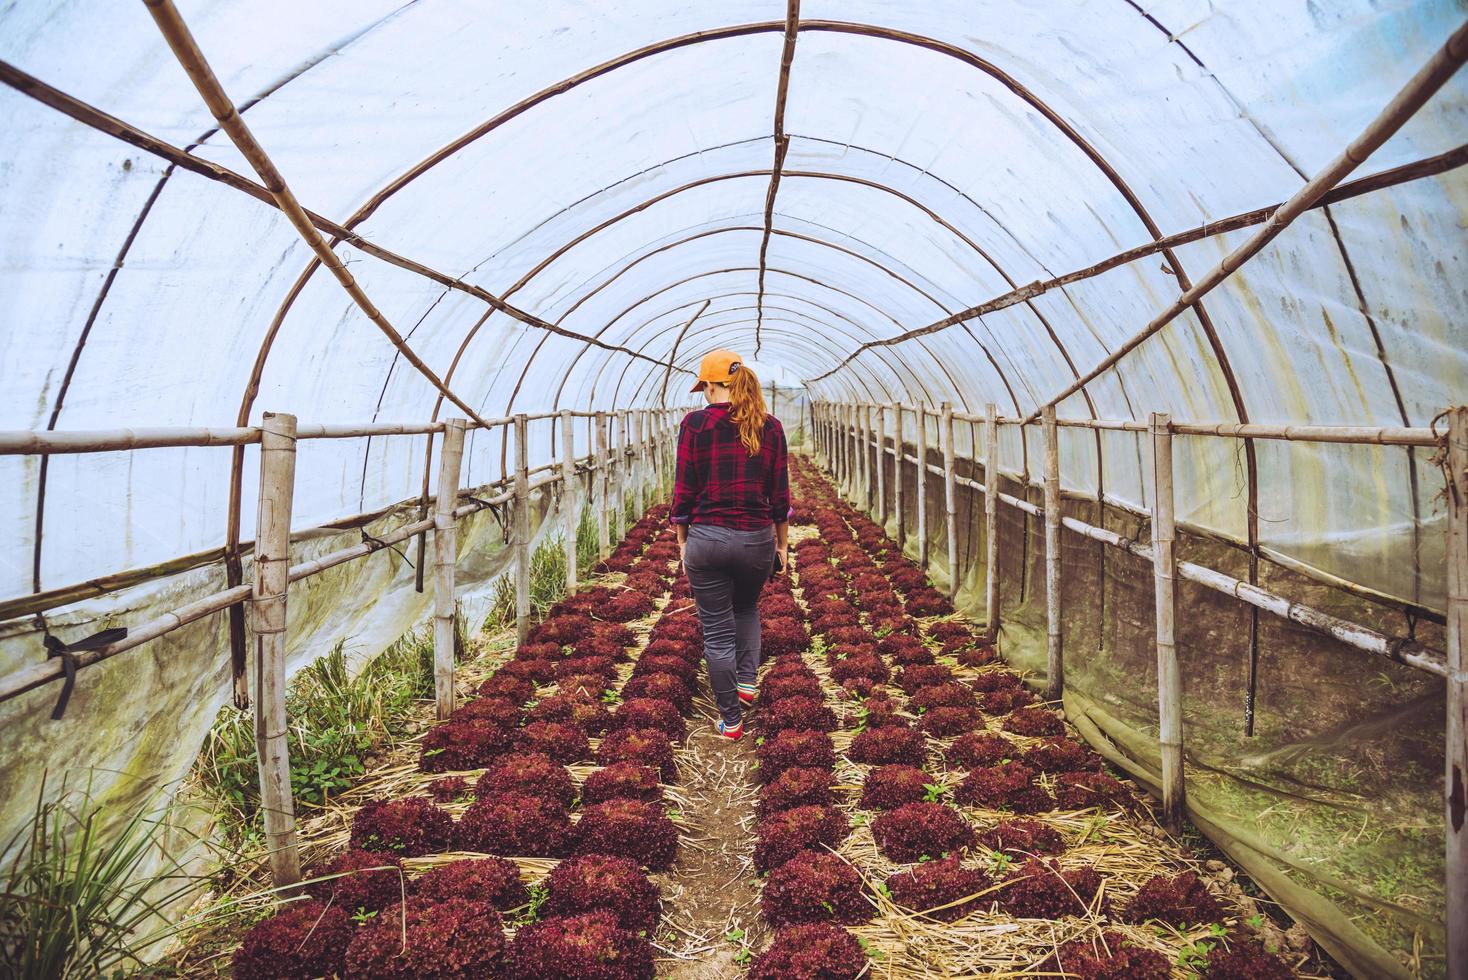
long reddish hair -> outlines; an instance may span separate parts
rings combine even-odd
[[[760,452],[763,429],[768,413],[757,376],[746,365],[738,364],[726,385],[730,393],[729,419],[737,428],[741,443],[751,457]]]

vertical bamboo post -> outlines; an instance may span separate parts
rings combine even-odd
[[[930,561],[927,516],[927,410],[921,403],[915,407],[917,446],[917,482],[916,493],[919,564],[924,570],[928,569]]]
[[[900,552],[905,547],[906,535],[904,498],[905,494],[905,440],[903,410],[900,402],[893,401],[890,406],[894,420],[894,433],[893,492],[896,541]]]
[[[998,507],[998,408],[994,403],[987,403],[985,411],[985,466],[986,586],[986,623],[989,642],[997,641],[1000,624],[999,569],[999,546],[997,521]]]
[[[437,716],[440,721],[449,719],[454,709],[455,631],[455,588],[457,553],[457,521],[455,517],[467,420],[458,418],[446,420],[441,450],[434,519],[434,675]]]
[[[614,516],[617,542],[620,542],[626,535],[626,477],[628,442],[628,411],[620,410],[615,413],[617,424],[617,436],[614,442],[615,462],[614,467]]]
[[[255,641],[255,680],[254,721],[261,800],[272,881],[276,887],[295,885],[301,878],[288,751],[288,720],[286,710],[286,642],[290,531],[295,470],[296,416],[266,412],[261,422],[260,471],[254,578],[251,606]]]
[[[653,495],[651,448],[652,425],[650,410],[640,409],[638,413],[638,430],[639,444],[638,448],[639,468],[641,472],[639,487],[638,503],[639,514],[644,513],[651,504]]]
[[[596,449],[593,478],[595,482],[598,554],[599,559],[607,556],[610,550],[609,516],[610,458],[608,434],[609,420],[605,412],[597,411],[594,417]]]
[[[652,454],[655,486],[653,496],[654,502],[662,502],[666,484],[665,474],[666,424],[666,411],[653,410],[651,414],[653,429]]]
[[[566,578],[566,596],[574,595],[578,587],[578,516],[574,440],[574,419],[570,410],[560,410],[559,415],[562,431],[562,446],[561,471],[564,547],[567,565]]]
[[[946,401],[941,404],[941,429],[940,438],[944,472],[945,518],[945,530],[947,542],[947,557],[949,576],[949,600],[956,600],[961,577],[958,556],[955,468],[954,424],[952,404]]]
[[[884,528],[887,520],[886,466],[886,414],[884,405],[878,404],[875,408],[876,448],[876,476],[877,510],[876,519]]]
[[[838,492],[844,492],[845,482],[845,410],[844,403],[836,403],[833,407],[833,426],[835,467],[833,475],[836,479]]]
[[[1063,638],[1061,620],[1061,550],[1060,537],[1061,499],[1059,475],[1058,429],[1054,405],[1047,405],[1042,408],[1044,447],[1044,522],[1047,644],[1047,682],[1046,697],[1051,700],[1061,699],[1064,687]]]
[[[531,531],[528,465],[528,419],[524,413],[514,416],[515,456],[514,492],[515,496],[514,525],[514,546],[517,636],[520,644],[527,642],[530,626],[531,604],[530,544]]]
[[[1464,829],[1468,808],[1468,406],[1459,406],[1448,412],[1448,507],[1446,657],[1447,674],[1446,771],[1445,793],[1446,843],[1447,976],[1452,977],[1468,976],[1468,829]]]
[[[1151,535],[1154,567],[1160,751],[1164,822],[1169,829],[1176,830],[1180,827],[1185,805],[1180,672],[1175,643],[1175,585],[1173,463],[1169,414],[1152,412],[1149,419],[1152,471],[1153,510]]]
[[[855,407],[859,450],[859,508],[865,512],[870,512],[872,495],[871,488],[870,417],[867,403],[863,402]]]

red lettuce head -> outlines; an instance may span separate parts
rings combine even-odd
[[[634,698],[621,704],[613,715],[612,726],[614,730],[630,729],[655,730],[661,731],[671,740],[680,742],[687,736],[687,726],[685,720],[673,704],[665,700],[646,698]]]
[[[759,807],[761,814],[769,814],[793,807],[812,804],[833,804],[837,801],[833,785],[834,778],[830,769],[811,767],[793,767],[785,770],[765,784],[759,792]]]
[[[1148,880],[1122,911],[1121,918],[1124,922],[1139,923],[1155,920],[1179,927],[1219,922],[1224,916],[1224,911],[1195,872],[1187,871],[1173,877],[1159,874]]]
[[[402,901],[407,887],[407,880],[402,871],[402,861],[395,854],[369,851],[353,848],[344,852],[313,872],[311,877],[319,880],[309,881],[305,889],[311,896],[325,903],[338,906],[351,913],[359,910],[376,911]]]
[[[356,931],[349,913],[342,907],[308,900],[290,903],[275,914],[251,927],[233,958],[233,976],[245,980],[311,980],[318,977],[343,974],[346,953]]]
[[[1006,759],[1018,758],[1020,754],[1018,747],[999,734],[985,731],[966,734],[954,740],[945,751],[945,758],[949,765],[967,769],[983,768],[997,764]]]
[[[867,775],[858,806],[863,809],[894,809],[905,804],[923,801],[927,792],[926,787],[935,782],[934,778],[922,770],[906,764],[890,764],[875,768]]]
[[[974,830],[955,809],[938,803],[919,802],[906,804],[881,814],[872,821],[871,828],[875,843],[883,855],[896,863],[912,863],[925,857],[933,859],[968,848],[975,842]]]
[[[630,858],[601,854],[592,854],[564,860],[552,870],[547,880],[547,896],[542,915],[568,917],[600,910],[614,912],[620,927],[634,933],[643,932],[650,934],[660,921],[662,905],[658,888],[642,871],[638,862]]]
[[[518,867],[513,861],[497,857],[490,857],[455,861],[435,868],[413,881],[412,893],[420,904],[436,904],[453,898],[486,903],[501,911],[507,911],[524,904],[528,899],[528,890],[521,880]]]
[[[596,754],[596,762],[605,767],[620,762],[630,762],[651,767],[658,771],[662,782],[671,784],[677,777],[677,768],[673,748],[666,734],[654,729],[622,729],[608,734],[601,742]]]
[[[664,795],[657,771],[647,766],[629,762],[619,762],[592,772],[582,785],[582,804],[589,805],[619,799],[628,799],[649,802],[660,802]]]
[[[480,768],[489,764],[511,748],[517,729],[502,725],[467,719],[449,721],[430,728],[421,740],[420,767],[424,772],[443,772]]]
[[[934,919],[947,922],[955,921],[988,905],[992,896],[975,897],[992,887],[993,882],[983,871],[963,866],[957,857],[917,864],[913,868],[889,876],[886,885],[894,900],[899,904]]]
[[[541,753],[560,763],[572,763],[589,759],[591,752],[588,737],[584,731],[573,725],[555,722],[535,722],[527,725],[518,732],[514,743],[517,751],[527,753]]]
[[[809,730],[785,730],[768,739],[755,750],[758,763],[756,774],[761,781],[768,783],[787,770],[794,768],[812,768],[828,771],[835,766],[836,756],[830,735],[824,732]]]
[[[767,920],[776,926],[810,922],[835,922],[845,924],[856,924],[870,920],[876,911],[865,895],[861,875],[839,856],[826,852],[806,851],[794,857],[770,873],[761,896],[761,909]]]
[[[652,870],[665,870],[672,866],[678,847],[678,830],[660,805],[622,798],[586,807],[574,832],[574,851],[578,854],[599,854],[619,856],[637,860]]]
[[[1089,865],[1062,871],[1056,862],[1035,858],[1014,868],[997,894],[1001,910],[1021,918],[1057,918],[1062,916],[1086,914],[1101,885],[1100,875]]]
[[[907,727],[886,726],[865,730],[854,738],[848,751],[848,756],[852,761],[874,765],[901,763],[920,768],[926,763],[927,747],[922,734]]]
[[[819,978],[823,980],[855,980],[864,974],[867,966],[867,957],[859,941],[848,931],[830,923],[810,923],[783,927],[777,931],[770,946],[753,960],[747,980],[792,980],[796,978]]]
[[[400,857],[413,857],[447,850],[453,831],[452,817],[428,799],[421,797],[407,797],[391,801],[372,801],[362,806],[353,817],[351,843],[353,847],[368,851],[392,853]]]
[[[457,823],[455,836],[458,849],[507,856],[560,856],[571,829],[569,814],[564,805],[548,798],[515,793],[505,793],[489,798],[481,798],[471,805]]]
[[[509,948],[509,965],[503,975],[519,980],[565,980],[573,977],[579,980],[651,980],[654,976],[654,950],[646,940],[619,926],[617,916],[610,911],[602,910],[567,918],[553,918],[526,926],[519,930]]]
[[[588,735],[595,735],[604,732],[611,723],[611,715],[599,700],[580,694],[556,694],[542,700],[526,714],[528,723],[547,722],[570,725],[580,729]]]
[[[764,817],[758,825],[754,859],[756,870],[768,871],[779,866],[804,851],[834,848],[846,838],[850,831],[849,821],[840,811],[830,805],[806,805],[790,808]]]
[[[489,903],[452,899],[430,906],[390,907],[361,928],[347,949],[345,975],[404,980],[427,978],[434,980],[457,980],[496,975],[501,970],[507,945],[500,915]]]
[[[570,774],[564,767],[547,756],[539,753],[528,753],[508,756],[498,761],[481,776],[476,787],[476,798],[483,799],[506,793],[513,793],[544,797],[568,808],[575,799],[576,793]]]

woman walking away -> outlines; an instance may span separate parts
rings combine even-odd
[[[686,415],[680,429],[671,519],[676,526],[682,559],[702,625],[709,678],[721,716],[717,732],[732,740],[742,736],[741,706],[754,703],[756,674],[760,659],[760,620],[756,604],[765,581],[787,568],[787,534],[790,509],[786,439],[781,425],[766,409],[757,377],[734,352],[720,349],[704,357],[693,392],[703,391],[709,406]]]

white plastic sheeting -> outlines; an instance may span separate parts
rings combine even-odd
[[[1464,18],[1456,0],[980,2],[804,1],[784,120],[790,143],[774,208],[762,302],[758,285],[786,4],[544,3],[204,0],[179,4],[218,76],[303,203],[381,245],[500,295],[546,320],[662,361],[704,300],[710,304],[676,348],[680,368],[717,344],[753,353],[762,304],[759,356],[806,378],[825,374],[860,343],[925,324],[1012,288],[1097,261],[1162,234],[1285,199],[1347,143]],[[307,421],[421,420],[433,413],[438,394],[319,270],[292,296],[311,255],[279,212],[224,185],[188,174],[6,88],[0,90],[0,366],[0,428],[221,424],[279,409]],[[1312,212],[1202,304],[1219,346],[1190,311],[1060,408],[1063,415],[1232,421],[1422,425],[1463,394],[1468,373],[1468,185],[1461,169]],[[37,461],[0,459],[0,597],[14,597],[221,544],[230,480],[228,451],[197,449],[51,458],[39,528]],[[866,353],[811,387],[815,397],[918,401],[1025,414],[1102,358],[1179,293],[1176,271],[1159,255],[924,338]],[[1392,596],[1441,606],[1435,482],[1420,452],[1281,444],[1257,447],[1261,545]],[[528,326],[466,295],[342,245],[351,272],[426,363],[483,413],[658,403],[666,368]],[[19,0],[0,9],[0,59],[146,131],[247,175],[250,168],[220,133],[141,5]],[[422,457],[405,439],[312,444],[301,455],[298,524],[384,507],[419,491]],[[1247,537],[1245,471],[1238,448],[1222,440],[1181,440],[1179,517],[1239,540]],[[1067,432],[1062,468],[1067,486],[1145,507],[1135,438],[1114,432],[1095,438]],[[1468,81],[1456,78],[1362,169],[1367,173],[1452,149],[1468,132]],[[1182,269],[1196,278],[1245,232],[1177,249]],[[469,481],[501,473],[500,439],[471,440]],[[246,469],[241,533],[252,536],[253,470]],[[1006,442],[1006,466],[1023,466],[1018,439]],[[685,400],[686,376],[673,374],[670,401]]]

